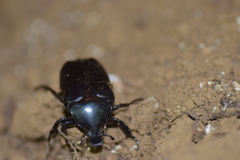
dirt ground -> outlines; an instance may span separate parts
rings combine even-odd
[[[20,0],[1,0],[0,5],[0,109],[0,160],[68,160],[72,159],[99,160],[127,160],[131,159],[148,160],[236,160],[240,159],[240,47],[240,0],[234,0],[153,0],[149,1],[139,0],[124,1],[120,0]],[[87,145],[79,146],[75,154],[65,139],[59,135],[51,140],[52,149],[48,147],[47,138],[54,122],[64,116],[62,104],[49,92],[32,90],[37,86],[43,84],[51,86],[54,90],[59,91],[59,72],[65,61],[91,57],[97,59],[109,73],[116,76],[120,79],[113,82],[116,104],[129,102],[136,98],[143,97],[144,101],[132,105],[128,108],[115,111],[113,116],[122,120],[132,129],[133,135],[137,137],[140,143],[140,152],[135,151],[135,142],[130,138],[126,138],[120,128],[109,128],[106,133],[114,137],[114,142],[108,137],[104,137],[104,145],[97,151],[91,150]],[[84,134],[75,128],[70,128],[70,137],[79,139]]]

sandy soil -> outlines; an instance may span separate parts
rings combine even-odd
[[[240,141],[240,45],[240,0],[183,0],[179,1],[167,0],[154,0],[150,1],[138,0],[125,1],[117,0],[71,0],[67,1],[51,0],[6,0],[0,2],[0,97],[1,101],[0,110],[0,160],[38,160],[42,159],[55,160],[69,160],[77,156],[72,154],[72,150],[62,136],[57,136],[50,141],[53,147],[50,151],[46,140],[54,122],[64,116],[62,106],[50,93],[42,91],[33,92],[33,88],[41,84],[46,84],[59,92],[59,72],[64,62],[75,59],[93,57],[103,64],[108,72],[121,78],[114,85],[116,104],[129,102],[135,98],[142,97],[144,101],[114,112],[114,116],[124,121],[133,130],[133,134],[140,140],[140,149],[139,153],[132,148],[136,143],[130,138],[125,139],[124,133],[118,128],[108,128],[107,134],[112,135],[116,140],[105,137],[103,147],[95,152],[90,150],[85,144],[76,152],[80,159],[113,160],[135,159],[144,160],[148,159],[155,160],[235,160],[239,159]],[[81,137],[83,133],[75,128],[69,130],[71,137]]]

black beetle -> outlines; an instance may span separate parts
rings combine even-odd
[[[74,127],[78,127],[84,130],[87,138],[84,140],[88,140],[91,147],[97,147],[103,145],[103,140],[102,136],[109,136],[113,140],[115,139],[109,135],[105,135],[105,127],[111,125],[119,125],[127,137],[131,137],[136,143],[139,149],[139,141],[132,134],[130,129],[124,122],[119,119],[112,117],[112,112],[117,109],[123,107],[127,107],[136,102],[143,99],[136,99],[129,103],[124,104],[114,105],[115,98],[112,89],[107,72],[105,70],[99,62],[94,59],[90,58],[91,59],[79,59],[74,61],[70,61],[66,62],[62,68],[60,75],[60,87],[61,91],[58,93],[49,87],[44,85],[39,86],[35,89],[43,89],[49,91],[58,99],[62,102],[66,111],[68,116],[60,119],[56,121],[51,130],[49,136],[48,141],[50,141],[51,137],[56,135],[58,130],[59,125],[62,124],[61,129],[62,132],[67,135],[67,128]]]

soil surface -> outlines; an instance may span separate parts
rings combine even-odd
[[[127,160],[131,159],[148,160],[238,160],[240,156],[240,44],[240,0],[183,0],[179,1],[169,0],[154,0],[150,1],[140,0],[125,1],[121,0],[71,0],[67,1],[51,0],[6,0],[0,2],[0,101],[0,160],[69,160],[73,159],[116,160]],[[136,103],[127,108],[120,109],[114,112],[113,116],[122,120],[131,128],[133,135],[140,141],[140,150],[136,151],[136,143],[130,138],[126,138],[120,128],[112,127],[107,129],[106,134],[115,137],[114,142],[108,137],[104,137],[104,145],[96,150],[90,149],[87,144],[79,145],[83,133],[75,128],[68,129],[69,135],[66,140],[59,134],[51,139],[49,148],[47,141],[49,133],[55,121],[65,116],[62,104],[50,93],[42,90],[34,91],[34,88],[41,84],[48,85],[59,93],[59,72],[65,61],[90,57],[96,58],[113,77],[117,77],[113,82],[116,104],[130,102],[137,97],[145,98],[142,102]]]

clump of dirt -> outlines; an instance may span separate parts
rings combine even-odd
[[[159,160],[163,159],[180,160],[200,159],[225,160],[239,160],[240,119],[240,84],[239,33],[240,27],[239,8],[240,4],[238,0],[224,1],[205,1],[197,0],[192,3],[186,0],[180,2],[159,0],[149,2],[141,0],[135,1],[115,1],[103,0],[99,1],[85,0],[60,2],[55,0],[47,1],[19,1],[1,1],[0,10],[1,23],[0,28],[0,98],[1,102],[0,113],[0,159],[34,160],[43,159],[53,160],[68,159],[102,159],[106,160],[119,159],[148,159]],[[127,108],[121,109],[114,112],[113,116],[122,120],[131,128],[133,135],[140,141],[140,150],[136,151],[136,143],[130,138],[126,138],[119,127],[108,127],[106,134],[115,137],[114,141],[108,137],[104,137],[104,145],[96,151],[90,149],[87,143],[79,145],[84,133],[76,128],[67,129],[70,135],[65,137],[59,134],[51,139],[49,147],[47,140],[50,131],[56,120],[65,116],[62,105],[51,93],[40,90],[33,91],[38,85],[45,84],[59,92],[59,72],[65,61],[90,57],[96,58],[115,79],[113,86],[117,104],[130,102],[137,98],[145,98],[142,102],[136,103]]]

